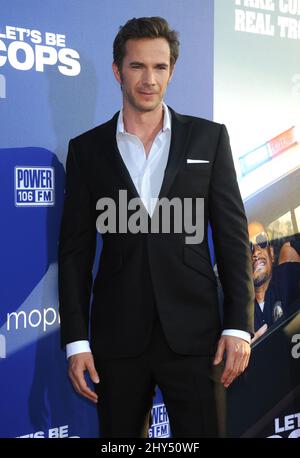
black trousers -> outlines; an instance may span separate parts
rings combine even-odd
[[[98,405],[98,412],[100,424],[100,437],[115,438],[130,438],[147,437],[148,430],[151,423],[151,409],[156,385],[160,388],[169,417],[172,437],[188,438],[220,437],[219,416],[222,405],[224,391],[219,381],[222,368],[212,366],[212,356],[199,356],[179,355],[171,350],[166,340],[158,318],[155,318],[150,342],[145,352],[139,356],[135,357],[106,360],[95,360],[101,383],[94,385],[99,398]]]

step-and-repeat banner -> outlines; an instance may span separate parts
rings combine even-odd
[[[166,101],[177,110],[208,118],[212,118],[213,62],[213,6],[211,1],[188,0],[188,4],[182,0],[154,0],[150,2],[138,0],[71,0],[52,0],[48,3],[37,0],[1,0],[0,31],[0,201],[1,211],[0,240],[1,247],[0,280],[0,406],[0,437],[98,437],[98,426],[95,406],[75,394],[68,379],[65,353],[60,348],[57,285],[57,243],[63,202],[64,168],[69,139],[109,119],[120,108],[121,94],[112,72],[112,44],[120,26],[132,17],[151,16],[162,16],[168,19],[173,28],[180,31],[181,55],[175,75],[169,87]],[[153,423],[149,436],[168,437],[170,433],[166,409],[158,391],[152,413]]]
[[[165,17],[180,34],[181,52],[174,77],[169,87],[166,102],[178,111],[226,123],[229,131],[238,178],[249,221],[249,241],[253,255],[253,279],[256,293],[255,312],[256,340],[253,344],[253,355],[249,369],[228,391],[226,417],[227,435],[233,437],[298,437],[300,430],[300,323],[299,312],[300,253],[298,236],[300,224],[300,136],[298,126],[300,101],[299,32],[299,2],[279,0],[264,2],[236,0],[152,0],[151,4],[140,0],[89,0],[54,0],[45,3],[38,0],[1,0],[0,37],[0,203],[2,217],[0,228],[1,259],[0,318],[0,437],[98,437],[98,424],[95,406],[78,396],[73,390],[67,377],[67,364],[64,351],[60,349],[57,283],[57,245],[63,201],[65,159],[69,139],[107,120],[120,108],[121,100],[119,88],[112,75],[112,44],[119,27],[132,17],[159,15]],[[168,418],[161,394],[158,389],[152,412],[153,423],[149,431],[149,437],[168,437],[170,433]]]
[[[250,366],[245,376],[236,382],[228,392],[227,407],[227,434],[234,437],[300,437],[300,329],[300,222],[300,68],[298,56],[300,49],[300,3],[296,1],[280,0],[263,1],[245,0],[215,0],[214,47],[214,119],[227,125],[229,131],[234,159],[240,187],[249,223],[249,240],[252,252],[253,279],[255,290],[255,327],[257,340],[253,345],[253,352]]]

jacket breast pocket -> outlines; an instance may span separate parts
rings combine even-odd
[[[198,172],[202,173],[202,172],[206,173],[210,173],[211,165],[210,163],[190,163],[186,162],[185,166],[185,170],[188,171],[194,172]]]
[[[183,258],[184,264],[210,279],[212,282],[216,283],[216,279],[210,260],[205,257],[200,253],[198,251],[194,246],[190,245],[185,245],[183,252]]]
[[[190,163],[186,162],[184,167],[180,170],[182,170],[182,176],[186,178],[184,179],[187,181],[191,181],[195,183],[202,184],[208,184],[210,180],[212,168],[212,164],[211,162],[203,163]]]

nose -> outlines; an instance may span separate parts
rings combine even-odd
[[[260,252],[261,254],[261,249],[259,245],[254,244],[253,247],[253,251],[254,249],[252,256],[252,258],[256,258],[257,257]]]
[[[142,81],[144,85],[153,86],[156,84],[155,78],[154,71],[150,69],[145,69],[145,71],[143,73],[143,77]]]

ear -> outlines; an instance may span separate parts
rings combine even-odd
[[[175,65],[173,65],[170,69],[170,74],[168,84],[170,82],[173,76],[175,68]]]
[[[270,246],[270,254],[272,262],[273,264],[274,260],[274,250],[273,246]]]
[[[112,67],[114,75],[117,81],[121,84],[122,82],[122,78],[118,67],[115,62],[113,62]]]

